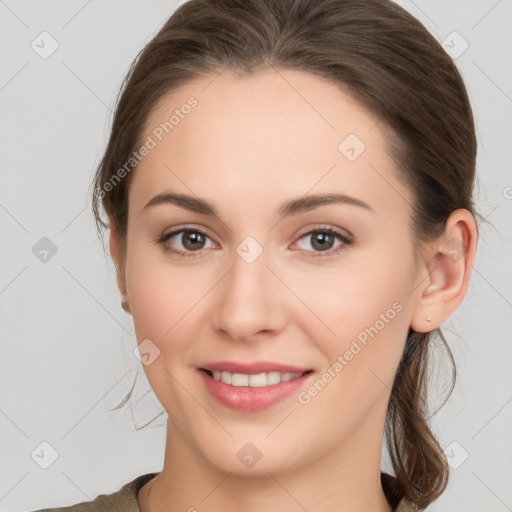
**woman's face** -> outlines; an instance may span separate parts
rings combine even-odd
[[[146,373],[153,390],[170,417],[169,423],[176,449],[223,471],[253,475],[299,468],[318,459],[341,456],[361,462],[361,448],[380,457],[384,419],[391,388],[425,272],[415,261],[410,226],[412,193],[399,181],[396,169],[386,151],[386,139],[379,120],[335,86],[302,71],[267,71],[244,78],[227,73],[195,80],[163,98],[149,118],[143,140],[147,149],[134,174],[130,189],[125,284]],[[323,196],[337,196],[331,200],[317,200]],[[171,195],[188,196],[186,202]]]

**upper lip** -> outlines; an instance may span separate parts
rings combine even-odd
[[[253,374],[273,372],[272,371],[283,373],[303,373],[312,369],[273,362],[263,361],[258,362],[244,363],[232,361],[217,361],[219,362],[206,363],[199,368],[206,370],[226,371],[232,373]]]

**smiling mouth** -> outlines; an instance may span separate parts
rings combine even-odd
[[[201,371],[206,373],[215,380],[234,387],[267,387],[294,380],[312,372],[313,370],[298,373],[271,371],[254,374],[237,373],[226,371],[210,370],[201,367]]]
[[[228,408],[245,412],[257,412],[265,410],[290,397],[313,378],[314,370],[273,363],[262,362],[250,364],[243,364],[232,362],[219,362],[208,364],[209,368],[199,367],[197,369],[210,396],[218,403]],[[228,367],[233,371],[227,371]]]

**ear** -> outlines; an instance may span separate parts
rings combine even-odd
[[[447,220],[443,234],[437,241],[433,242],[425,252],[428,256],[424,262],[424,267],[428,275],[417,289],[417,298],[411,321],[411,328],[418,333],[428,332],[438,327],[452,315],[463,301],[468,288],[475,259],[478,234],[476,222],[472,214],[466,208],[453,211]]]
[[[128,313],[130,313],[124,271],[124,259],[122,256],[122,250],[119,235],[116,224],[110,216],[109,218],[110,240],[109,244],[110,248],[110,252],[116,268],[116,274],[117,284],[122,297],[121,303],[124,310]]]

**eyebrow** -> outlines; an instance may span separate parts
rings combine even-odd
[[[345,204],[359,207],[375,213],[375,210],[362,200],[342,194],[332,193],[330,194],[316,194],[295,198],[288,201],[281,206],[278,211],[279,219],[297,214],[301,212],[309,211],[324,205],[333,204]],[[166,192],[154,196],[144,207],[141,213],[156,205],[171,204],[198,213],[211,216],[218,216],[218,212],[213,205],[202,199],[193,196],[171,192]]]

